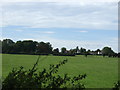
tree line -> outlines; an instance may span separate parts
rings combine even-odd
[[[2,53],[13,54],[51,54],[52,52],[52,47],[50,43],[49,42],[45,43],[46,42],[40,42],[29,40],[20,41],[14,42],[13,40],[9,39],[3,39],[5,40],[1,41],[2,45]]]
[[[120,53],[116,53],[109,47],[104,47],[102,50],[98,49],[94,51],[90,50],[86,50],[86,49],[81,47],[80,49],[78,46],[76,48],[68,50],[67,49],[66,47],[62,47],[61,50],[58,48],[53,49],[52,45],[48,42],[39,42],[31,40],[27,40],[19,41],[14,42],[13,40],[9,39],[5,39],[1,41],[0,39],[0,47],[2,47],[0,51],[3,53],[10,54],[29,54],[42,55],[46,55],[50,54],[62,56],[69,56],[82,55],[86,55],[84,56],[91,55],[101,55],[105,56],[114,57],[120,56]]]

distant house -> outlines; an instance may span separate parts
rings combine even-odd
[[[103,53],[100,51],[98,51],[97,54],[100,55]]]
[[[101,55],[103,53],[100,51],[91,51],[90,54],[93,55]]]
[[[76,53],[80,53],[80,49],[79,51],[78,49]]]

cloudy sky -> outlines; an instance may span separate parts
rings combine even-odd
[[[9,38],[15,41],[20,40],[32,40],[50,42],[54,48],[56,48],[67,47],[68,49],[73,48],[77,47],[75,46],[83,47],[87,49],[93,49],[91,50],[101,49],[105,46],[113,47],[112,48],[113,50],[117,52],[118,50],[118,0],[92,0],[88,2],[87,0],[48,0],[42,0],[38,2],[38,0],[16,0],[12,1],[4,0],[1,5],[0,11],[2,11],[2,13],[0,16],[0,24],[0,28],[2,31],[2,37],[1,39]]]

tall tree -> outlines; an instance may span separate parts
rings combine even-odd
[[[45,43],[44,42],[40,42],[39,44],[38,42],[37,49],[37,53],[40,54],[51,54],[52,52],[52,46],[49,42]]]
[[[2,53],[2,41],[0,39],[0,53]]]
[[[79,47],[77,45],[76,49],[76,53],[80,53]]]
[[[59,53],[59,49],[57,48],[53,50],[54,55],[55,54]]]
[[[15,43],[10,39],[4,39],[2,42],[2,53],[13,53],[13,48]]]
[[[110,56],[108,55],[113,55],[114,53],[114,51],[109,47],[104,47],[102,50],[102,54],[105,55]]]
[[[66,52],[66,48],[64,47],[62,47],[61,50],[62,53],[65,53]]]
[[[33,54],[35,51],[36,47],[36,43],[31,40],[26,40],[22,42],[23,48],[22,46],[22,51],[25,53]]]
[[[81,54],[85,54],[86,53],[86,49],[82,48],[81,47],[80,52]]]

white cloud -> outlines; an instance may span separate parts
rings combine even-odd
[[[86,33],[89,31],[83,30],[77,32]]]
[[[1,2],[82,2],[86,3],[95,2],[118,2],[120,0],[88,0],[90,1],[86,0],[1,0]]]
[[[24,30],[18,29],[14,31],[21,32]]]
[[[13,3],[9,5],[3,7],[3,21],[2,25],[4,26],[15,25],[19,25],[36,28],[52,28],[56,27],[61,28],[87,28],[92,29],[117,30],[117,3],[99,3],[98,5],[94,4],[88,5],[85,4],[84,6],[78,4],[78,5],[71,4],[67,5],[66,3],[32,3]]]
[[[44,2],[46,1],[46,3],[22,3],[5,3],[9,1],[8,0],[4,0],[5,4],[4,3],[3,8],[1,11],[3,12],[1,16],[0,14],[0,19],[3,19],[1,24],[0,25],[1,26],[8,26],[15,25],[28,27],[35,28],[80,28],[84,28],[87,30],[91,29],[110,30],[117,30],[118,25],[117,24],[118,17],[117,7],[117,0],[91,0],[73,0],[65,0],[55,0],[53,1],[57,3],[49,3],[47,2],[48,0],[44,0]],[[113,47],[117,52],[117,41],[112,39],[104,41],[78,41],[66,40],[62,40],[51,38],[41,37],[35,37],[31,39],[37,40],[40,38],[39,40],[48,41],[50,41],[53,45],[55,47],[60,47],[65,46],[68,48],[72,48],[76,47],[76,45],[91,49],[95,49],[100,48],[100,49],[106,45],[106,46],[110,46]],[[54,34],[55,32],[48,31],[44,32],[45,31],[39,33],[43,33]],[[26,0],[20,0],[20,2],[24,2]],[[80,32],[86,32],[84,29]],[[18,1],[16,0],[12,1],[14,2]],[[35,2],[36,1],[30,0],[31,1]],[[28,40],[30,38],[29,36]]]
[[[50,31],[34,31],[38,33],[49,34],[54,34],[56,32]]]
[[[42,33],[50,34],[54,34],[56,32],[49,31],[44,32]]]

